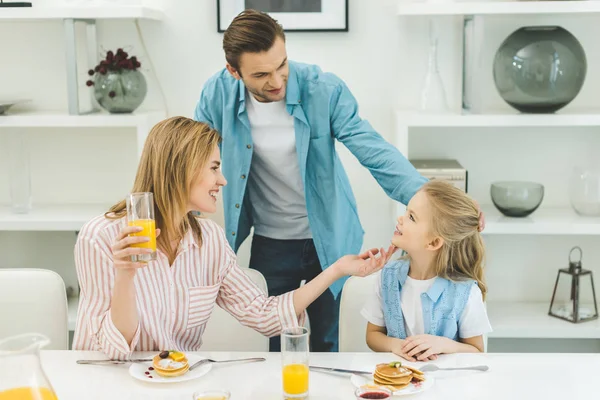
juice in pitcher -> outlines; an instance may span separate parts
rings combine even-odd
[[[21,387],[9,389],[5,391],[0,391],[0,400],[57,400],[57,398],[52,390],[48,388],[42,387],[37,388],[31,387]]]

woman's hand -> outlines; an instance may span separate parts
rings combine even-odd
[[[376,272],[383,268],[393,254],[397,249],[395,246],[391,245],[386,252],[383,248],[379,249],[371,249],[359,255],[347,255],[340,258],[333,265],[341,276],[348,276],[346,275],[364,277]]]
[[[451,347],[454,341],[445,337],[433,336],[435,335],[422,334],[424,335],[417,335],[409,337],[405,340],[403,345],[400,351],[406,354],[410,357],[413,357],[420,361],[425,361],[432,358],[430,357],[440,354],[452,352]]]
[[[150,238],[146,236],[129,236],[130,234],[137,233],[143,230],[143,227],[133,226],[126,226],[122,228],[111,248],[113,256],[114,267],[119,271],[127,271],[134,274],[137,269],[145,267],[149,264],[145,263],[131,261],[131,255],[150,254],[154,250],[146,248],[130,247],[134,244],[149,242]],[[156,236],[158,237],[160,233],[160,229],[156,229]]]

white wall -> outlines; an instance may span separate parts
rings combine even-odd
[[[345,80],[359,101],[362,115],[388,140],[394,141],[393,110],[399,106],[411,108],[417,105],[427,63],[427,19],[395,16],[397,2],[393,0],[354,1],[350,2],[350,31],[346,33],[287,33],[287,46],[290,59],[319,64],[324,70],[334,72]],[[492,129],[457,129],[415,130],[410,137],[410,157],[450,157],[458,159],[470,172],[470,192],[481,204],[489,204],[489,183],[501,179],[532,179],[547,185],[546,205],[568,205],[568,175],[573,164],[584,156],[593,157],[600,144],[597,128],[557,129]],[[163,107],[155,73],[165,93],[169,114],[191,116],[204,81],[225,64],[220,44],[223,36],[216,31],[216,2],[212,0],[167,0],[167,18],[164,22],[141,21],[140,26],[149,53],[144,55],[133,22],[100,22],[99,41],[105,50],[124,46],[139,57],[149,80],[149,94],[142,108],[154,109]],[[35,202],[113,202],[128,191],[135,171],[134,132],[129,130],[71,129],[26,131],[34,143],[33,175]],[[566,267],[569,248],[578,243],[584,250],[584,266],[600,274],[597,238],[568,236],[530,237],[485,236],[489,251],[488,277],[492,300],[526,300],[549,301],[557,268]],[[66,88],[61,24],[56,22],[0,24],[1,51],[0,98],[25,97],[34,99],[29,106],[42,109],[66,110]],[[588,74],[585,87],[568,109],[598,106],[599,50],[594,28],[598,21],[591,16],[563,17],[530,17],[486,18],[486,47],[482,54],[484,73],[479,86],[487,109],[511,110],[496,94],[491,75],[491,61],[496,48],[507,35],[521,25],[558,21],[578,37],[586,50],[588,58]],[[58,269],[69,284],[76,284],[73,268],[72,253],[75,235],[67,233],[20,233],[0,232],[0,267],[38,266]],[[366,170],[342,146],[340,150],[358,201],[359,213],[366,231],[365,247],[386,245],[394,226],[393,205]],[[438,18],[440,32],[440,67],[452,109],[460,108],[461,20],[454,17]],[[0,158],[0,203],[8,201],[6,168]],[[246,245],[240,255],[240,264],[247,264],[248,250]],[[222,224],[222,211],[213,217]],[[155,70],[149,69],[149,58],[154,62]]]

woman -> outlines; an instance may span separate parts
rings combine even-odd
[[[146,141],[132,191],[154,193],[158,253],[157,260],[146,264],[131,261],[130,256],[145,253],[149,250],[129,246],[146,241],[150,238],[128,236],[142,229],[125,225],[126,209],[124,200],[115,205],[104,215],[94,218],[81,229],[75,248],[75,260],[81,292],[73,350],[101,350],[113,359],[125,359],[134,351],[155,351],[169,349],[188,351],[200,350],[202,343],[202,335],[215,304],[225,309],[242,323],[267,336],[277,336],[284,327],[303,325],[305,309],[336,280],[345,275],[366,276],[382,268],[393,251],[372,250],[360,255],[342,257],[318,276],[298,289],[276,297],[266,297],[240,268],[221,228],[210,220],[195,217],[194,212],[211,213],[216,211],[217,195],[226,182],[220,170],[219,134],[207,125],[184,117],[173,117],[157,124],[151,131]]]

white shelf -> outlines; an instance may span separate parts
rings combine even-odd
[[[53,127],[137,127],[142,126],[150,128],[159,121],[165,118],[165,113],[161,111],[142,112],[138,113],[126,114],[92,113],[84,115],[70,115],[66,113],[54,112],[18,112],[10,113],[10,111],[5,114],[0,116],[0,128]]]
[[[16,214],[12,212],[9,206],[0,206],[0,231],[78,231],[87,222],[91,219],[105,212],[110,208],[111,204],[63,205],[40,205],[34,204],[32,210],[27,214]]]
[[[485,215],[486,226],[483,232],[484,235],[498,234],[525,235],[600,235],[600,218],[578,216],[570,207],[541,207],[527,217],[520,218],[514,217],[507,217],[503,215],[492,205],[490,206],[482,205],[482,210]]]
[[[487,304],[488,314],[493,330],[487,337],[491,338],[535,338],[558,339],[600,339],[600,319],[576,324],[547,315],[550,303],[550,297],[547,303],[529,303],[501,302],[497,303],[491,302]]]
[[[160,9],[143,6],[66,6],[44,7],[34,7],[20,8],[0,8],[0,22],[48,20],[73,19],[139,19],[160,20],[164,19],[164,12]]]
[[[583,14],[596,13],[600,12],[600,1],[589,0],[585,1],[490,1],[448,1],[444,2],[434,1],[429,2],[425,1],[418,1],[412,2],[408,0],[398,0],[397,14],[405,16],[460,15],[501,15],[524,14]]]
[[[400,111],[396,112],[398,126],[416,127],[495,127],[547,127],[600,126],[600,110],[592,110],[588,112],[574,112],[566,110],[562,110],[553,114],[526,114],[514,112],[509,112],[482,114],[460,114],[456,113],[438,114],[429,114],[407,111]]]
[[[72,298],[68,298],[68,330],[70,331],[74,331],[75,329],[77,318],[77,313],[78,309],[79,299],[78,297],[70,297]]]

